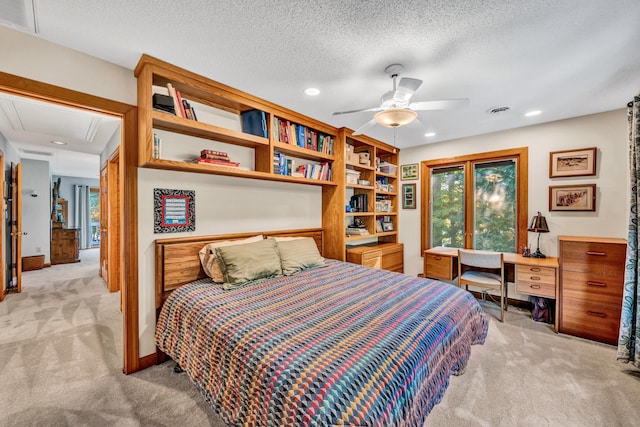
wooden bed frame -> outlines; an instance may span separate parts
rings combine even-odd
[[[199,252],[202,247],[209,243],[226,240],[237,240],[261,234],[267,237],[312,237],[318,247],[320,254],[324,256],[323,232],[321,228],[306,229],[243,233],[190,237],[159,239],[155,240],[155,283],[156,291],[155,296],[156,310],[159,310],[170,293],[184,284],[206,277],[199,258]]]

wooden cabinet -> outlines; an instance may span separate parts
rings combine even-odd
[[[559,328],[560,332],[615,345],[618,339],[619,325],[624,282],[624,270],[626,250],[626,241],[622,239],[560,236],[560,265]]]
[[[399,243],[382,243],[374,245],[365,245],[350,247],[347,251],[347,261],[350,262],[370,267],[403,273],[404,267],[403,244]]]
[[[424,256],[424,271],[425,277],[443,280],[448,280],[450,281],[456,278],[458,274],[457,249],[453,251],[449,251],[447,254],[433,253],[429,253],[429,250],[425,251]],[[437,248],[432,250],[437,250]]]
[[[59,264],[79,262],[79,229],[72,229],[52,228],[51,245],[51,265]]]

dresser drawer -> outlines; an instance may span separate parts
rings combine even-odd
[[[598,274],[605,276],[618,276],[623,275],[623,270],[619,266],[625,264],[626,245],[622,244],[618,244],[595,242],[561,241],[561,261],[563,271],[571,271]]]
[[[603,303],[620,305],[622,300],[624,281],[623,277],[605,276],[588,273],[582,273],[570,271],[562,271],[562,282],[563,296],[568,298],[579,299],[586,299]]]
[[[621,309],[619,305],[602,304],[588,301],[568,298],[563,298],[560,320],[560,332],[595,340],[613,345],[617,344]]]
[[[516,291],[520,293],[524,293],[530,295],[553,298],[554,299],[556,298],[555,287],[555,283],[551,284],[547,283],[521,280],[516,280]]]
[[[425,254],[424,259],[424,263],[425,277],[447,280],[453,280],[457,275],[457,263],[453,261],[453,258],[449,256],[438,255],[434,254]]]
[[[366,248],[364,251],[363,248],[358,248],[356,249],[351,249],[347,250],[347,261],[353,263],[358,264],[369,267],[378,269],[382,268],[382,252],[380,249],[372,248]]]

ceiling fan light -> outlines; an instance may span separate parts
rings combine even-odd
[[[381,126],[388,127],[397,127],[404,126],[409,124],[415,120],[417,116],[417,112],[413,110],[407,109],[387,109],[379,112],[375,114],[374,118],[377,124]]]

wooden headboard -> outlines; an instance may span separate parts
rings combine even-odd
[[[308,229],[244,233],[163,239],[155,239],[155,273],[156,295],[156,309],[160,308],[169,294],[175,289],[184,284],[206,277],[201,265],[198,253],[203,246],[209,243],[226,240],[236,240],[262,234],[266,237],[313,237],[321,254],[324,255],[323,238],[323,230],[320,228]]]

